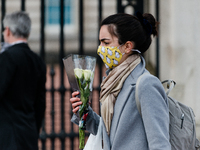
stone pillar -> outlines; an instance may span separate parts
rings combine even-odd
[[[165,0],[160,2],[160,56],[160,76],[161,80],[167,79],[171,79],[175,80],[177,84],[174,90],[169,94],[173,97],[183,103],[193,108],[194,112],[196,116],[196,120],[198,133],[197,134],[198,138],[200,138],[200,76],[200,17],[197,16],[200,14],[200,0]]]

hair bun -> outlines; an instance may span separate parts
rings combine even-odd
[[[158,26],[159,22],[157,22],[153,15],[152,15],[148,13],[145,13],[142,15],[144,19],[145,19],[151,24],[152,28],[152,32],[150,33],[154,36],[157,36],[158,34]]]

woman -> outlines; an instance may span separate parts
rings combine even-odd
[[[157,34],[157,27],[158,23],[151,14],[143,14],[137,13],[137,17],[126,14],[115,14],[108,17],[102,21],[99,35],[100,45],[97,51],[108,69],[106,72],[107,76],[103,81],[101,85],[100,101],[101,103],[101,115],[103,119],[103,142],[104,150],[129,150],[133,149],[138,150],[170,150],[171,148],[169,141],[169,121],[167,97],[163,87],[159,80],[151,74],[145,69],[145,60],[140,54],[144,53],[149,47],[151,43],[151,35],[156,36]],[[86,130],[95,135],[96,135],[100,117],[89,107],[89,112],[86,125],[87,125]],[[79,118],[76,114],[82,102],[76,96],[80,92],[73,92],[71,100],[74,115],[72,118],[72,122],[78,124]],[[139,98],[141,105],[142,118],[140,115],[135,102],[135,88],[138,77],[144,73],[148,73],[150,74],[146,77],[141,79],[138,92],[139,92]]]

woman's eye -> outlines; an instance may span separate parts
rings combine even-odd
[[[103,41],[99,43],[101,44],[99,45],[106,46],[110,44],[111,43]]]

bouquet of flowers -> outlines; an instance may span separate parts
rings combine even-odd
[[[81,116],[81,120],[79,122],[79,148],[82,149],[84,148],[85,134],[84,130],[86,130],[86,120],[88,113],[88,105],[90,93],[90,84],[94,75],[92,71],[91,70],[75,68],[74,70],[75,74],[79,87],[81,95],[80,98],[82,102],[82,106],[81,104],[79,111],[79,115]]]
[[[94,77],[94,72],[96,63],[96,59],[95,57],[80,55],[72,55],[73,66],[73,70],[69,69],[69,65],[71,64],[67,64],[67,60],[65,63],[65,59],[63,60],[65,65],[65,67],[68,77],[69,81],[71,86],[79,86],[77,87],[72,87],[72,89],[81,91],[80,92],[80,98],[82,102],[82,104],[79,109],[79,114],[80,118],[79,125],[79,149],[83,149],[85,144],[85,131],[83,130],[86,130],[86,120],[88,113],[89,100],[91,95],[92,90],[92,86]],[[76,84],[75,84],[71,82],[75,82],[74,80],[75,77],[76,79]],[[70,77],[73,72],[75,74],[71,77]],[[66,60],[68,59],[67,57]]]

